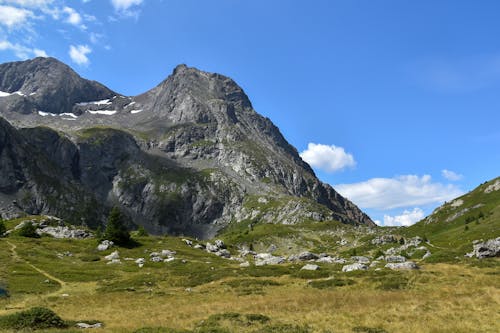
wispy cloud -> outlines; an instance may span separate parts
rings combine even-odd
[[[463,179],[463,175],[457,173],[453,171],[445,169],[443,169],[441,173],[444,178],[451,181],[458,181],[462,179]]]
[[[12,51],[18,58],[22,59],[26,59],[35,56],[35,57],[39,56],[43,56],[46,57],[47,55],[46,51],[35,48],[30,48],[23,45],[17,43],[13,43],[7,40],[0,40],[0,51]]]
[[[383,218],[383,224],[381,225],[388,226],[408,226],[412,225],[421,220],[426,216],[423,210],[417,207],[412,210],[403,210],[402,214],[393,216],[385,214]]]
[[[430,175],[404,175],[391,178],[373,178],[363,182],[348,184],[341,184],[333,186],[339,193],[351,200],[362,208],[370,208],[382,210],[387,210],[396,208],[409,207],[429,204],[440,203],[454,198],[464,193],[459,187],[453,184],[444,184],[437,182],[433,182]]]
[[[491,54],[489,55],[478,55],[460,58],[436,59],[425,60],[413,65],[410,71],[419,83],[427,88],[441,92],[452,93],[461,93],[475,91],[500,82],[500,54]]]
[[[0,24],[5,26],[10,29],[20,29],[26,26],[29,22],[30,18],[35,17],[32,11],[26,9],[10,6],[0,5]]]
[[[307,149],[300,154],[301,158],[315,168],[329,172],[333,172],[341,170],[347,167],[352,167],[356,165],[356,163],[352,154],[346,152],[344,148],[333,145],[328,145],[312,143],[309,143]]]
[[[114,8],[116,13],[120,16],[129,17],[133,17],[137,18],[139,15],[140,11],[139,6],[145,1],[141,0],[111,0],[111,4],[112,4]]]
[[[83,65],[85,66],[89,64],[90,63],[89,58],[86,56],[91,53],[92,50],[86,45],[76,45],[78,46],[71,45],[69,51],[69,55],[73,62],[74,62],[79,65]]]

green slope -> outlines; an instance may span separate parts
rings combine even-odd
[[[406,236],[424,235],[434,247],[433,256],[428,260],[435,260],[440,261],[446,259],[462,258],[465,253],[472,251],[472,241],[480,239],[485,240],[495,238],[500,236],[500,177],[482,184],[472,191],[450,202],[444,204],[438,208],[430,215],[421,221],[401,232]]]

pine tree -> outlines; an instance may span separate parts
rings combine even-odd
[[[124,224],[121,213],[117,207],[114,207],[111,211],[108,217],[108,222],[105,231],[103,235],[103,239],[106,239],[112,241],[118,245],[126,245],[130,243],[130,235]]]
[[[0,237],[2,237],[5,233],[7,230],[2,218],[0,218]]]

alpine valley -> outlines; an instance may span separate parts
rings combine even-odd
[[[500,332],[500,178],[490,179],[468,193],[442,205],[430,215],[410,227],[378,227],[365,213],[327,184],[321,182],[270,120],[258,114],[241,88],[231,78],[180,65],[158,86],[138,96],[124,96],[97,82],[86,80],[55,58],[39,58],[0,65],[0,332],[62,332],[207,333],[441,332]]]

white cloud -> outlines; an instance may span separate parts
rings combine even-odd
[[[450,200],[463,194],[463,193],[456,185],[433,182],[430,175],[424,175],[420,177],[417,175],[405,175],[392,178],[373,178],[363,182],[348,184],[341,184],[334,186],[339,193],[363,208],[372,208],[381,210],[415,206],[435,203],[439,203]]]
[[[53,0],[1,0],[0,3],[8,3],[17,5],[22,7],[35,8],[39,8],[44,7],[53,3],[55,1]]]
[[[25,9],[8,6],[0,5],[0,23],[8,27],[9,29],[14,28],[21,28],[25,26],[29,22],[29,18],[33,16],[33,12]]]
[[[87,56],[87,54],[91,53],[92,50],[86,45],[76,45],[78,46],[71,45],[70,47],[69,54],[71,58],[76,64],[81,65],[88,65],[90,61],[89,60]]]
[[[82,18],[80,14],[74,9],[67,6],[63,8],[63,12],[68,15],[66,16],[65,22],[82,28],[86,28],[85,27],[82,23]]]
[[[388,215],[384,215],[384,226],[409,226],[423,219],[425,215],[423,210],[417,207],[412,210],[404,210],[401,215],[392,216]]]
[[[47,53],[46,52],[46,51],[38,49],[33,49],[33,52],[36,57],[48,57]]]
[[[456,172],[445,169],[443,169],[442,172],[442,176],[446,179],[452,181],[457,181],[462,179],[463,177],[463,175],[456,173]]]
[[[125,11],[129,10],[131,7],[136,6],[142,4],[143,0],[111,0],[111,2],[116,11],[124,12]]]
[[[300,154],[301,158],[313,167],[329,172],[333,172],[341,170],[347,167],[352,167],[356,165],[353,155],[345,152],[344,148],[333,145],[328,145],[312,143],[309,143],[307,149]]]
[[[34,49],[15,43],[11,43],[10,41],[6,40],[0,40],[0,51],[12,51],[18,58],[22,59],[26,59],[33,56],[47,56],[46,52],[42,50],[38,49]]]

